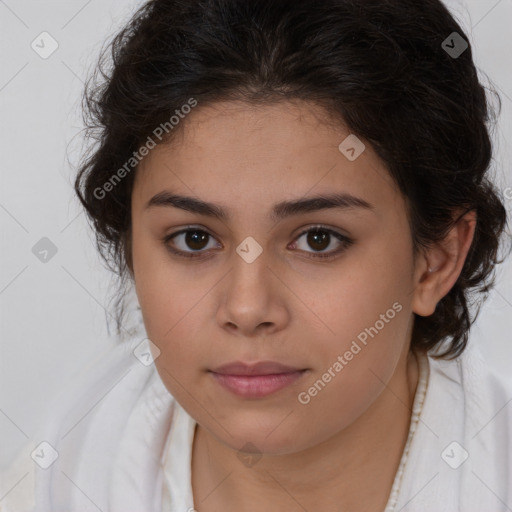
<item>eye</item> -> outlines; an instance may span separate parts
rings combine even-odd
[[[306,243],[315,250],[308,254],[310,254],[309,258],[326,259],[332,259],[345,250],[353,244],[353,240],[331,229],[321,226],[314,226],[302,232],[291,245],[291,249],[300,248],[298,242],[304,235],[308,235],[305,239]],[[204,230],[199,228],[190,227],[166,236],[162,240],[167,250],[176,256],[187,258],[204,258],[205,249],[209,249],[208,244],[209,240],[214,240],[214,237]],[[320,252],[333,245],[333,241],[339,248],[324,252]]]
[[[207,231],[197,228],[187,228],[167,236],[163,240],[165,246],[171,253],[182,257],[191,258],[204,257],[202,249],[208,248],[208,240],[213,238]],[[175,249],[173,245],[181,245],[182,248]],[[193,250],[191,251],[186,251],[187,247]],[[176,238],[177,242],[173,242]],[[169,242],[173,241],[172,244]]]
[[[309,228],[301,233],[293,243],[291,248],[298,248],[296,247],[301,244],[296,243],[305,235],[308,235],[305,239],[306,244],[313,248],[314,252],[310,253],[310,258],[331,259],[335,257],[353,244],[353,240],[338,232],[322,226],[315,226]],[[333,245],[333,241],[335,246],[338,245],[339,248],[324,252],[319,252]]]

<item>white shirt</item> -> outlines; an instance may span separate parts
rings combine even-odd
[[[140,343],[140,339],[124,342],[91,364],[55,403],[44,425],[0,479],[0,512],[190,512],[194,509],[191,484],[191,454],[195,422],[167,391],[153,365],[145,366],[133,353]],[[385,512],[503,512],[512,510],[512,382],[493,374],[473,347],[469,346],[461,357],[452,361],[440,361],[429,357],[425,377],[426,394],[416,430],[403,456],[404,472],[395,476],[396,505],[391,497]],[[58,453],[58,457],[46,470],[39,466],[51,461],[53,447]],[[415,399],[416,408],[420,399],[420,384]],[[52,447],[39,444],[44,440]]]

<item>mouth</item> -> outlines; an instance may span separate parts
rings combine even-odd
[[[307,369],[302,369],[281,364],[276,362],[265,361],[253,364],[249,364],[241,362],[230,363],[209,371],[217,382],[224,388],[237,396],[245,398],[262,398],[283,389],[299,379],[309,370]]]

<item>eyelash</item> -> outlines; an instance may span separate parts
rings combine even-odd
[[[353,244],[354,241],[338,232],[318,224],[317,226],[312,226],[302,232],[294,239],[294,243],[304,235],[310,232],[318,231],[327,233],[333,236],[342,243],[340,248],[329,253],[308,253],[313,255],[307,258],[325,260],[331,260],[335,258]],[[198,258],[205,259],[202,251],[190,252],[183,251],[172,248],[169,242],[174,238],[181,234],[185,234],[189,232],[196,232],[205,233],[210,237],[214,238],[208,231],[198,228],[192,228],[190,227],[165,236],[162,240],[167,250],[174,255],[188,259]]]

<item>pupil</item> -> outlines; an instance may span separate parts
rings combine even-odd
[[[328,241],[327,240],[329,236],[325,231],[311,231],[308,236],[308,243],[312,244],[313,246],[316,242],[317,244],[320,238],[320,244],[323,246],[318,248],[320,250],[325,249],[329,244],[324,242]]]
[[[200,231],[189,231],[186,235],[186,242],[188,246],[192,249],[198,250],[204,248],[201,246],[201,242],[204,242],[208,235],[207,233]],[[198,243],[199,247],[195,246],[196,243]]]

